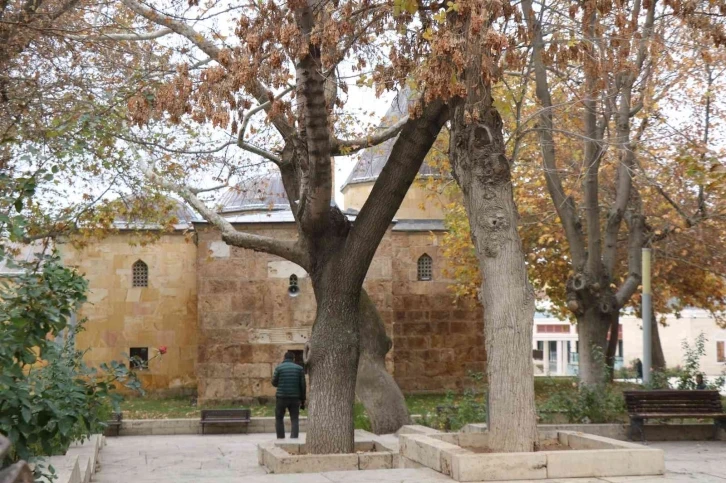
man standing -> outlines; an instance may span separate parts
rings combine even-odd
[[[298,438],[299,432],[299,413],[300,409],[305,409],[306,391],[306,385],[304,371],[300,365],[294,363],[294,354],[288,350],[284,357],[284,361],[275,368],[272,383],[277,389],[276,394],[276,407],[275,414],[277,439],[285,439],[284,417],[286,410],[289,411],[291,422],[291,438]]]

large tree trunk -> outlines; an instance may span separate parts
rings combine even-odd
[[[613,381],[615,373],[615,365],[619,339],[620,328],[619,315],[619,311],[615,311],[610,314],[610,327],[605,360],[607,374],[606,375],[609,382]]]
[[[391,341],[385,331],[385,327],[374,303],[363,290],[360,301],[360,330],[361,334],[360,351],[356,387],[356,393],[365,408],[371,423],[372,432],[379,434],[385,434],[394,433],[403,426],[410,423],[410,417],[403,394],[393,378],[386,369],[385,358],[391,347]]]
[[[312,275],[317,302],[317,315],[305,356],[309,368],[310,386],[308,427],[306,443],[310,454],[354,453],[354,414],[355,390],[359,356],[359,329],[360,323],[359,301],[360,293],[344,293],[336,288],[341,286],[330,263],[322,276]]]
[[[534,308],[534,292],[528,280],[523,251],[517,229],[518,215],[513,196],[509,161],[505,157],[501,118],[492,105],[490,86],[482,82],[480,55],[476,55],[466,72],[467,98],[454,100],[450,153],[456,178],[461,188],[482,275],[480,298],[484,308],[484,330],[487,355],[487,373],[489,385],[489,438],[491,449],[506,452],[533,452],[538,446],[538,435],[534,395],[534,380],[532,356],[532,339]],[[470,48],[476,53],[478,49],[478,39],[470,39]]]
[[[579,345],[579,376],[582,383],[587,384],[600,384],[607,380],[606,360],[607,350],[607,336],[611,321],[609,317],[604,317],[598,306],[589,305],[582,308],[583,312],[577,316],[577,321]]]
[[[666,363],[659,334],[659,324],[655,315],[655,313],[651,319],[651,342],[652,346],[651,353],[651,364],[653,370],[662,371],[666,370]]]

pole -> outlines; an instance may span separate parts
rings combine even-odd
[[[643,332],[643,358],[642,362],[643,370],[643,383],[647,385],[650,381],[650,377],[652,361],[652,339],[651,335],[652,327],[651,282],[651,249],[647,248],[642,248],[642,306],[641,310],[642,314]]]

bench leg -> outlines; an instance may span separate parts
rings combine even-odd
[[[630,423],[630,434],[629,436],[632,441],[636,441],[635,436],[636,430],[640,432],[641,442],[645,444],[644,429],[644,420],[639,418],[631,418]]]
[[[716,419],[714,419],[714,432],[713,436],[716,441],[720,440],[720,434],[721,430],[722,430],[726,431],[726,420]]]

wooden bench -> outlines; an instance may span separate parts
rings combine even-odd
[[[208,425],[231,424],[243,424],[245,427],[245,434],[248,430],[248,426],[251,421],[251,411],[248,407],[243,409],[218,409],[202,410],[201,417],[202,432],[205,434],[205,426]]]
[[[111,419],[106,422],[107,426],[105,433],[105,435],[110,436],[119,436],[122,423],[122,412],[115,412],[111,414]]]
[[[677,418],[714,419],[714,436],[718,439],[720,428],[726,429],[726,419],[719,392],[706,390],[638,390],[636,391],[623,391],[630,420],[630,437],[632,441],[636,430],[640,431],[641,438],[644,442],[644,422],[648,419],[672,419]]]

